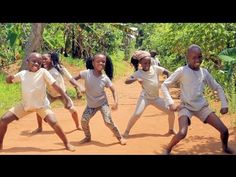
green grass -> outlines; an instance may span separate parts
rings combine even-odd
[[[8,109],[12,107],[21,100],[20,88],[20,84],[17,83],[13,84],[7,84],[5,81],[5,75],[1,73],[0,74],[0,91],[1,89],[0,96],[0,116],[2,116]]]

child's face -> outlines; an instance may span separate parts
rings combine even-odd
[[[142,68],[144,71],[148,71],[150,68],[151,62],[151,58],[150,57],[146,57],[140,60],[140,64]]]
[[[42,56],[42,60],[43,64],[42,62],[44,68],[46,69],[50,69],[52,66],[52,62],[49,54],[45,54],[43,55]]]
[[[36,72],[41,68],[42,62],[42,58],[40,54],[31,54],[28,59],[27,61],[28,63],[28,70],[32,72]]]
[[[191,68],[194,70],[198,70],[199,69],[202,62],[202,54],[200,49],[198,48],[194,48],[190,50],[187,55],[188,63],[188,64],[190,67]]]
[[[106,57],[103,55],[96,55],[94,58],[93,62],[92,62],[94,69],[98,71],[102,71],[105,67],[106,61]]]

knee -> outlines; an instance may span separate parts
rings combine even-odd
[[[178,135],[180,139],[184,139],[186,137],[187,133],[186,131],[182,131],[178,132]]]
[[[105,125],[109,128],[111,129],[114,128],[114,124],[110,122],[105,122]]]
[[[229,133],[227,128],[225,128],[221,131],[221,135],[225,136],[229,136]]]
[[[88,125],[89,121],[83,118],[82,117],[81,122],[82,127]]]
[[[47,116],[44,118],[45,122],[46,122],[53,127],[53,126],[57,124],[57,119],[53,116],[49,115],[51,116]]]

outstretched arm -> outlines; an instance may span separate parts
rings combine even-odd
[[[125,80],[125,84],[130,84],[138,80],[133,76],[131,76],[129,77]]]
[[[14,76],[12,75],[10,75],[6,77],[6,82],[9,84],[13,83]]]
[[[114,105],[111,107],[113,110],[117,110],[118,108],[118,98],[117,93],[114,86],[112,85],[110,88],[111,91],[113,96],[114,101]]]

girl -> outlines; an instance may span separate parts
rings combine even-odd
[[[13,107],[1,117],[0,122],[0,151],[3,147],[3,140],[8,127],[8,124],[15,120],[21,119],[23,117],[35,111],[41,117],[53,128],[55,132],[63,142],[67,150],[74,151],[74,147],[69,143],[63,131],[57,122],[55,115],[51,110],[49,101],[46,95],[46,84],[51,85],[62,97],[65,102],[65,107],[69,108],[72,106],[68,96],[65,93],[56,83],[56,81],[45,68],[41,68],[42,60],[42,55],[38,53],[31,53],[27,59],[28,70],[23,70],[14,75],[15,76],[11,75],[6,78],[6,82],[10,84],[10,83],[21,82],[22,84],[22,101],[14,107]]]
[[[107,87],[111,90],[115,104],[111,107],[115,111],[118,107],[118,100],[116,92],[114,87],[111,81],[113,77],[113,67],[111,59],[103,54],[96,54],[91,60],[87,60],[87,64],[86,65],[88,69],[80,72],[78,76],[75,77],[75,80],[81,79],[85,79],[85,90],[87,102],[87,105],[84,111],[82,116],[81,123],[83,130],[85,134],[85,138],[80,142],[83,143],[91,141],[91,136],[90,132],[89,123],[90,119],[94,116],[97,111],[101,111],[106,126],[111,130],[119,141],[121,145],[125,145],[127,141],[123,138],[118,129],[112,120],[110,111],[106,94],[104,89]],[[106,75],[102,73],[105,68]]]
[[[57,84],[61,87],[64,92],[66,92],[65,84],[63,78],[63,76],[65,76],[75,88],[77,93],[77,97],[81,97],[80,94],[80,93],[84,91],[84,88],[76,81],[75,81],[71,75],[64,66],[61,65],[59,61],[59,57],[57,53],[50,53],[42,55],[43,61],[43,67],[49,71],[49,72],[53,77],[56,81]],[[56,91],[52,86],[48,85],[47,90],[47,94],[49,99],[51,103],[58,99],[63,102],[63,99],[60,93],[56,92]],[[70,111],[71,115],[76,126],[76,129],[81,130],[81,129],[79,126],[78,115],[76,110],[71,99],[69,98],[72,105],[73,106],[68,109]],[[37,133],[42,132],[42,120],[40,116],[38,114],[37,116],[38,127],[37,129],[33,131],[33,133]]]
[[[126,129],[123,136],[127,138],[131,129],[136,122],[140,117],[145,109],[148,105],[152,105],[168,114],[169,127],[169,131],[168,134],[173,134],[175,133],[173,129],[174,127],[174,123],[175,117],[174,113],[170,111],[165,107],[165,103],[163,99],[159,97],[159,74],[163,74],[167,75],[168,78],[170,72],[165,69],[165,68],[154,65],[151,65],[151,56],[149,52],[143,51],[136,51],[132,57],[133,60],[132,64],[134,65],[136,72],[133,73],[130,77],[126,79],[125,83],[130,84],[136,81],[138,81],[141,85],[143,89],[139,97],[138,101],[136,105],[136,109],[129,121]],[[138,64],[140,64],[142,68],[138,69],[138,68]],[[136,62],[133,61],[136,60]]]

